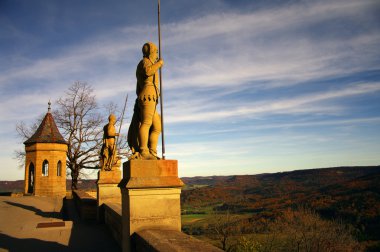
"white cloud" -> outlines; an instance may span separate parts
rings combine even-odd
[[[373,34],[357,33],[350,38],[335,36],[327,38],[309,37],[309,30],[312,25],[338,18],[350,20],[365,15],[366,10],[372,6],[372,1],[338,1],[334,2],[317,2],[310,4],[296,4],[281,8],[242,14],[229,12],[208,15],[194,20],[186,20],[176,23],[164,24],[162,28],[166,36],[164,39],[168,58],[167,69],[169,79],[165,80],[166,88],[172,88],[180,83],[187,86],[224,86],[232,84],[241,85],[248,81],[257,80],[273,80],[277,85],[292,84],[302,81],[367,69],[371,66],[377,54],[377,42],[380,38],[378,33]],[[111,70],[113,64],[123,65],[126,71],[132,75],[136,62],[132,61],[129,65],[125,65],[131,55],[139,54],[142,41],[146,40],[145,35],[156,32],[153,26],[140,26],[113,30],[94,38],[89,39],[81,45],[68,49],[64,52],[49,58],[34,60],[28,65],[7,70],[0,76],[0,84],[25,78],[58,80],[67,79],[68,76],[82,73],[89,78],[103,77],[96,71],[102,67],[118,75],[120,71]],[[348,60],[356,61],[348,68],[335,65]],[[351,54],[355,51],[355,57]]]
[[[357,95],[370,94],[380,91],[380,83],[366,83],[364,84],[356,84],[343,89],[320,92],[297,96],[289,98],[272,100],[270,99],[258,102],[252,101],[246,101],[244,106],[240,105],[235,107],[230,103],[216,102],[210,105],[202,99],[190,102],[191,106],[182,108],[178,106],[168,111],[168,114],[166,122],[171,123],[194,122],[207,122],[224,119],[230,119],[236,117],[250,117],[264,113],[269,114],[277,113],[288,114],[311,112],[317,113],[334,112],[334,106],[319,104],[327,100],[339,99]]]
[[[223,13],[212,14],[194,20],[190,19],[184,22],[169,24],[165,26],[166,32],[171,35],[167,45],[175,45],[188,42],[194,40],[198,40],[219,35],[223,35],[232,34],[241,36],[258,37],[267,34],[292,30],[299,28],[304,28],[312,24],[332,19],[355,15],[356,17],[373,6],[374,1],[330,1],[328,2],[317,1],[306,3],[299,3],[283,6],[278,9],[274,8],[245,14],[227,12]]]
[[[166,86],[173,87],[183,84],[187,87],[223,86],[244,85],[249,81],[271,81],[268,86],[294,85],[301,82],[346,74],[371,69],[378,69],[379,65],[373,62],[378,59],[377,42],[380,38],[378,33],[353,32],[350,37],[340,35],[338,31],[333,35],[323,30],[313,33],[314,25],[328,25],[328,21],[341,18],[347,21],[366,15],[366,11],[371,7],[372,2],[341,1],[339,2],[325,2],[321,3],[292,5],[281,9],[274,9],[244,14],[232,13],[225,13],[221,15],[211,15],[195,20],[168,25],[168,47],[173,50],[173,64],[169,66],[173,77],[166,81]]]

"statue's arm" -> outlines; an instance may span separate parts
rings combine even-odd
[[[107,129],[108,131],[108,136],[110,137],[114,137],[119,135],[120,134],[116,133],[116,130],[114,125],[108,125]]]
[[[160,67],[162,67],[163,63],[163,61],[161,58],[159,61],[153,64],[149,63],[151,62],[147,60],[145,61],[144,62],[143,68],[146,75],[147,76],[151,76],[155,74]]]

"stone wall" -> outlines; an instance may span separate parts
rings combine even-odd
[[[221,252],[224,251],[212,245],[194,238],[179,231],[173,230],[151,229],[147,229],[138,231],[134,234],[132,238],[132,242],[133,246],[132,251],[145,252],[192,252],[196,251],[209,252]]]
[[[121,204],[107,203],[109,204],[104,204],[104,221],[106,225],[110,231],[115,240],[117,241],[120,246],[122,246],[122,225],[121,208]]]
[[[221,252],[224,251],[212,245],[194,238],[179,231],[174,230],[156,229],[146,229],[135,232],[132,237],[132,251],[143,252],[192,252],[196,251],[209,252]],[[108,204],[104,204],[105,218],[105,223],[114,238],[121,247],[122,243],[122,229],[121,204],[106,203]]]
[[[81,219],[88,220],[95,220],[97,215],[97,199],[93,197],[84,191],[76,190],[74,191],[73,192],[73,198],[78,212]]]

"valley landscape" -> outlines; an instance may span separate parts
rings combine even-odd
[[[294,249],[298,248],[302,251],[314,251],[313,246],[320,247],[319,251],[380,251],[380,194],[380,165],[369,167],[344,167],[301,170],[269,174],[224,176],[194,177],[186,177],[182,178],[185,184],[181,196],[182,220],[182,229],[186,233],[207,241],[227,251],[287,251],[290,247]],[[23,180],[17,181],[0,181],[0,187],[1,193],[22,191]],[[95,180],[82,180],[78,185],[80,190],[87,191],[92,191],[96,190]],[[69,189],[71,183],[68,179],[67,188]],[[329,244],[336,238],[335,244]]]
[[[319,224],[330,225],[336,223],[335,227],[327,227],[330,231],[335,228],[342,228],[352,235],[352,239],[360,242],[352,247],[360,250],[379,251],[380,231],[380,166],[373,167],[348,167],[302,170],[270,174],[182,178],[186,185],[182,193],[183,231],[201,238],[208,239],[218,246],[231,251],[237,250],[234,246],[243,236],[244,244],[252,247],[252,251],[280,251],[282,246],[275,248],[275,237],[270,236],[284,228],[290,233],[289,227],[281,227],[286,221],[298,219],[294,232],[294,236],[301,235],[303,231],[298,229],[304,224],[306,227]],[[327,230],[318,229],[312,235],[323,241],[322,233],[327,234]],[[263,236],[266,239],[273,239],[272,244],[262,241]],[[333,248],[329,251],[345,251],[345,249]],[[302,218],[306,218],[310,223],[300,223]],[[301,241],[307,239],[300,237],[292,237]],[[300,249],[304,251],[316,251],[314,250]],[[343,241],[343,233],[339,239]],[[295,244],[289,246],[296,249]],[[242,251],[250,249],[246,247]]]

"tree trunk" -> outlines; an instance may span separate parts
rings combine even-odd
[[[77,185],[79,173],[79,169],[78,171],[77,167],[74,167],[74,170],[73,168],[71,174],[72,180],[71,189],[73,190],[77,190]]]

